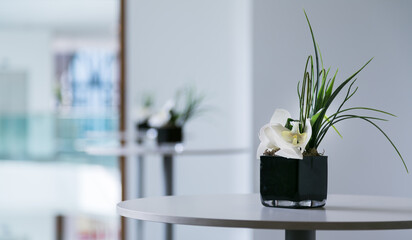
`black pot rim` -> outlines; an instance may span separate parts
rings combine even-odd
[[[328,158],[328,156],[327,155],[323,155],[309,156],[308,155],[304,156],[303,157],[302,159],[292,158],[288,158],[276,155],[272,156],[266,155],[262,155],[261,154],[260,159],[265,158],[274,158],[278,159],[293,160],[301,160],[311,158]]]

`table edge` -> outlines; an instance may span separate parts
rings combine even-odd
[[[341,221],[333,222],[311,222],[269,221],[244,220],[238,219],[230,219],[208,218],[197,217],[175,216],[167,216],[158,214],[143,212],[139,212],[121,207],[122,201],[116,205],[118,215],[125,217],[145,221],[165,223],[184,225],[219,227],[241,228],[260,229],[271,229],[294,230],[391,230],[412,229],[412,220],[400,221],[386,221],[382,222],[374,221],[345,222]],[[358,196],[368,196],[366,195],[355,195]],[[228,195],[226,194],[216,194],[219,195]],[[242,194],[245,195],[253,195],[251,194]],[[126,200],[125,202],[134,200]]]

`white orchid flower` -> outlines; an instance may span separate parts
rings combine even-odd
[[[174,108],[175,104],[176,103],[172,100],[168,100],[163,106],[160,111],[154,114],[149,118],[148,122],[151,127],[161,127],[167,124],[171,118],[171,116],[170,111]]]
[[[137,116],[138,121],[144,121],[146,120],[151,116],[152,112],[150,108],[146,107],[143,107],[139,109],[137,114],[138,118]]]
[[[165,125],[169,121],[171,117],[170,112],[164,111],[160,111],[150,117],[148,122],[151,127],[161,127]]]
[[[295,121],[291,122],[292,126],[292,131],[279,124],[272,126],[276,134],[275,134],[278,141],[278,145],[280,149],[276,154],[283,157],[290,158],[303,159],[303,153],[307,144],[310,139],[312,132],[310,121],[311,120],[307,119],[305,124],[305,128],[303,132],[304,133],[300,133],[299,128],[299,122]]]
[[[300,159],[304,158],[302,154],[311,136],[312,131],[309,118],[306,120],[304,132],[300,134],[299,127],[299,122],[291,122],[292,126],[292,131],[285,127],[287,120],[292,117],[289,112],[283,109],[276,109],[271,119],[270,123],[263,126],[260,131],[259,138],[261,141],[257,151],[257,157],[259,158],[267,149],[276,151],[276,155],[288,158],[293,158]]]
[[[176,103],[174,100],[170,99],[162,106],[162,110],[167,111],[169,111],[173,109],[174,107],[175,109]]]
[[[267,149],[276,151],[279,149],[278,145],[276,141],[275,133],[271,126],[279,124],[283,126],[286,124],[287,120],[291,117],[290,113],[286,110],[282,109],[276,109],[270,121],[270,123],[265,125],[260,129],[259,138],[261,142],[258,148],[257,153],[257,159],[259,159],[261,155],[265,154],[264,153]]]

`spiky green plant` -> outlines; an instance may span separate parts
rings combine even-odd
[[[142,100],[142,107],[146,108],[148,109],[153,107],[154,101],[154,96],[150,93],[145,93],[144,95],[143,93]]]
[[[313,55],[308,56],[305,67],[302,83],[299,82],[297,88],[299,100],[300,112],[300,128],[302,132],[305,127],[306,119],[310,119],[312,130],[312,135],[305,149],[305,154],[310,155],[318,155],[317,149],[328,131],[331,127],[342,137],[338,130],[335,127],[336,124],[342,121],[350,119],[359,119],[365,121],[373,126],[381,132],[393,147],[402,161],[407,173],[408,168],[401,154],[395,145],[389,137],[374,121],[387,121],[387,119],[375,117],[367,115],[359,115],[352,111],[362,110],[366,112],[373,112],[389,116],[396,116],[390,113],[373,108],[365,107],[356,107],[344,108],[345,103],[357,92],[358,87],[353,88],[356,81],[357,74],[369,64],[373,58],[368,61],[358,70],[334,89],[335,82],[338,71],[337,69],[332,78],[327,79],[331,68],[326,69],[324,68],[322,56],[318,46],[308,17],[304,10],[305,16],[309,27],[313,43],[315,55],[315,59],[316,71],[314,67]],[[328,115],[326,114],[330,106],[340,92],[346,89],[346,95],[336,111],[332,114]]]
[[[202,113],[204,109],[202,106],[205,96],[197,92],[197,90],[193,87],[186,87],[177,91],[176,96],[176,103],[179,105],[175,108],[171,109],[170,114],[171,112],[171,118],[168,125],[177,126],[182,126],[191,119],[196,116]]]

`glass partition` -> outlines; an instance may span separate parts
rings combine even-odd
[[[0,220],[0,239],[44,240],[53,239],[67,240],[76,239],[119,239],[119,219],[116,214],[115,205],[121,198],[120,174],[116,157],[88,156],[83,150],[87,144],[118,144],[119,115],[118,111],[119,87],[118,29],[119,0],[96,1],[92,0],[77,1],[67,0],[54,1],[46,0],[6,0],[0,2]]]

